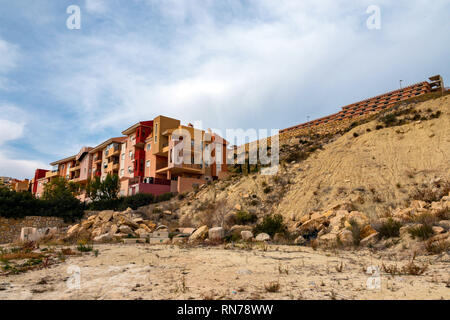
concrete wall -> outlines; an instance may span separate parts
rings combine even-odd
[[[141,183],[130,187],[133,189],[132,194],[133,195],[137,193],[152,194],[156,195],[155,196],[170,192],[171,190],[170,186],[168,185],[148,184]]]
[[[23,219],[14,219],[0,218],[0,242],[1,244],[13,242],[19,240],[21,231],[23,227],[43,228],[62,227],[68,226],[68,224],[64,223],[63,219],[55,217],[42,217],[34,216],[32,217],[27,217]]]
[[[178,177],[177,186],[177,192],[181,193],[188,192],[193,190],[193,185],[196,184],[200,186],[206,183],[207,183],[207,181],[203,179],[199,179],[182,177]]]

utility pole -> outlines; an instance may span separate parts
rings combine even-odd
[[[404,80],[399,80],[400,85],[400,89],[402,89],[402,81]]]

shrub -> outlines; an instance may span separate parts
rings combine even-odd
[[[394,126],[397,122],[398,121],[396,115],[394,114],[389,114],[384,116],[379,120],[382,122],[387,126]]]
[[[409,228],[408,231],[412,237],[413,239],[418,238],[425,240],[429,239],[434,233],[431,225],[427,224],[422,224],[417,226]]]
[[[353,135],[353,137],[357,138],[359,135],[357,132],[354,132]]]
[[[391,218],[387,218],[389,219],[381,225],[378,230],[380,237],[385,238],[398,237],[400,234],[400,229],[402,225],[400,222],[396,221]]]
[[[253,231],[255,235],[261,233],[266,233],[270,235],[272,237],[277,233],[285,233],[286,229],[286,227],[284,223],[283,222],[283,218],[280,214],[276,214],[274,215],[266,216],[261,223],[257,224],[254,229]]]
[[[249,213],[245,211],[240,211],[236,213],[236,223],[242,225],[253,223],[257,221],[257,215],[253,213]]]
[[[272,190],[273,189],[269,186],[268,186],[264,188],[263,191],[266,195],[267,194],[271,192]]]
[[[63,218],[66,222],[73,221],[81,218],[85,208],[84,204],[74,197],[70,191],[67,192],[58,187],[57,192],[53,192],[47,193],[47,200],[37,199],[29,192],[17,192],[9,190],[5,188],[0,188],[0,217],[13,218],[19,219],[28,216],[51,216]]]
[[[353,238],[353,242],[355,246],[359,246],[361,239],[361,231],[362,231],[360,226],[357,222],[356,220],[352,219],[349,222],[351,226],[349,228],[352,233]]]
[[[308,154],[306,152],[302,151],[298,151],[291,152],[283,159],[287,162],[298,161],[306,160],[308,158]]]

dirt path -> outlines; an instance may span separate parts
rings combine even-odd
[[[369,276],[364,271],[370,266],[392,265],[396,264],[400,267],[406,264],[408,260],[398,261],[385,253],[383,257],[378,254],[372,254],[368,251],[348,251],[330,252],[314,251],[310,248],[291,246],[269,246],[265,252],[262,246],[251,250],[235,249],[226,249],[222,247],[192,248],[182,248],[173,246],[127,245],[102,245],[95,248],[100,250],[97,258],[92,254],[69,258],[63,263],[48,269],[40,270],[14,276],[0,276],[0,299],[450,299],[450,256],[446,254],[439,256],[420,257],[416,259],[416,264],[432,263],[422,276],[403,275],[394,277],[381,272],[381,290],[368,289],[366,283]],[[267,292],[265,286],[273,281],[278,282],[280,287],[278,292]],[[76,270],[80,270],[80,289],[76,289]],[[69,289],[67,285],[72,283],[75,287]]]

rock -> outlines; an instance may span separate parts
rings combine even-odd
[[[208,234],[208,238],[211,240],[222,240],[224,237],[225,233],[223,228],[221,227],[217,227],[209,229]]]
[[[361,240],[360,243],[361,246],[368,246],[373,245],[377,242],[378,238],[378,232],[374,233],[373,233],[366,237]]]
[[[281,242],[286,240],[284,239],[286,239],[284,234],[282,233],[276,233],[273,238],[274,241],[277,242]]]
[[[130,227],[134,229],[138,229],[139,227],[139,225],[133,221],[123,216],[120,216],[119,219],[119,224],[121,225],[125,225]]]
[[[94,223],[94,221],[92,220],[86,220],[82,222],[81,225],[84,229],[87,229],[91,227]]]
[[[184,228],[180,228],[176,229],[178,230],[178,232],[185,234],[191,235],[196,229],[194,228],[189,228],[185,227]]]
[[[351,203],[364,204],[364,200],[362,196],[358,194],[354,194],[349,196],[349,200]]]
[[[37,228],[27,227],[23,227],[21,230],[20,241],[24,242],[27,241],[35,241],[39,240],[40,236],[39,236]]]
[[[79,231],[80,227],[80,225],[78,224],[76,224],[74,225],[68,229],[67,233],[66,233],[68,237],[69,237],[75,234]]]
[[[149,233],[144,229],[140,229],[142,228],[135,230],[135,234],[139,236],[141,238],[145,238],[149,236]]]
[[[169,210],[165,210],[164,209],[163,214],[168,215],[172,215],[172,212]]]
[[[95,238],[103,234],[102,231],[103,230],[99,227],[97,228],[96,228],[92,231],[91,236],[93,238]]]
[[[335,245],[337,242],[337,234],[333,232],[334,233],[329,233],[324,235],[319,238],[318,239],[320,245]]]
[[[421,209],[426,208],[427,204],[426,202],[419,200],[415,200],[411,201],[411,205],[410,203],[411,208],[416,209]]]
[[[192,233],[188,240],[190,243],[206,239],[209,230],[207,226],[205,225],[200,227],[196,230],[196,231]]]
[[[302,236],[300,236],[296,238],[294,242],[294,243],[298,245],[302,245],[306,243],[306,241],[304,237]]]
[[[117,233],[119,229],[117,225],[113,224],[110,229],[109,233],[111,234],[109,235],[113,235]]]
[[[168,227],[164,225],[162,225],[158,226],[155,230],[156,231],[163,229],[169,230],[168,229]]]
[[[323,217],[323,214],[320,212],[316,212],[312,214],[311,213],[310,219],[313,220],[319,219]]]
[[[244,241],[248,241],[252,240],[254,236],[252,232],[247,230],[243,230],[242,232],[241,230],[241,237]]]
[[[149,232],[147,233],[151,232],[151,230],[146,224],[142,223],[139,225],[139,229],[143,229],[147,232]]]
[[[251,231],[252,229],[252,227],[243,225],[235,225],[230,229],[229,233],[234,236],[237,237],[241,236],[241,232],[244,231]]]
[[[128,226],[127,225],[123,225],[119,227],[120,232],[122,233],[129,234],[133,234],[133,233],[132,229]]]
[[[302,224],[311,219],[311,216],[308,214],[306,214],[302,216],[299,220],[300,223]]]
[[[242,206],[240,204],[236,204],[234,208],[236,209],[234,210],[241,211],[242,210]]]
[[[172,243],[175,244],[181,244],[186,242],[187,240],[187,238],[185,237],[176,236],[172,238]]]
[[[448,239],[450,234],[449,232],[445,233],[442,233],[434,236],[429,239],[430,242],[440,241],[444,241]]]
[[[103,222],[107,222],[111,220],[113,216],[114,212],[113,210],[106,210],[99,213],[98,216]]]
[[[257,241],[269,241],[271,236],[266,233],[261,233],[257,235],[255,239]]]
[[[363,239],[368,237],[373,234],[377,234],[378,232],[371,227],[370,225],[365,225],[367,226],[363,227],[360,233],[361,238]]]
[[[129,234],[121,233],[117,233],[111,236],[115,239],[122,239],[127,237],[128,235]]]
[[[344,246],[349,246],[353,244],[353,235],[351,231],[349,230],[344,230],[340,232],[339,235],[338,234],[340,240]]]
[[[358,211],[354,211],[350,212],[347,218],[348,221],[354,220],[355,221],[359,224],[358,225],[362,227],[366,225],[370,222],[368,217],[363,213]]]
[[[438,225],[439,223],[439,227],[440,226],[447,230],[450,230],[450,220],[442,220],[440,221],[439,221]]]
[[[144,220],[141,218],[134,218],[132,221],[139,225],[144,223]]]
[[[93,239],[96,242],[103,242],[110,241],[112,238],[110,234],[105,234],[98,236]]]
[[[440,234],[445,232],[445,229],[443,227],[437,226],[433,226],[432,229],[435,235],[436,234]]]
[[[301,234],[305,234],[310,233],[319,229],[319,228],[326,219],[325,217],[320,217],[322,218],[315,219],[311,219],[305,222],[300,226],[298,230]]]

